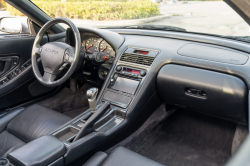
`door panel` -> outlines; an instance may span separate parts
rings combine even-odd
[[[37,81],[34,76],[30,60],[32,48],[35,37],[30,36],[28,37],[3,37],[1,34],[0,39],[0,110],[4,110],[34,99],[40,97],[53,91],[56,88],[49,88],[45,87],[39,83]],[[45,35],[42,41],[41,46],[49,41],[51,42],[56,40],[60,40],[62,41],[66,33],[51,35],[50,39]]]

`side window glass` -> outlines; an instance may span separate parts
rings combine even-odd
[[[0,35],[11,34],[29,34],[29,30],[27,22],[27,17],[16,9],[2,0],[0,0]]]

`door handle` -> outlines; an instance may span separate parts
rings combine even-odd
[[[12,65],[12,59],[10,58],[3,58],[1,59],[0,60],[0,61],[5,62],[4,65],[4,69],[2,70],[0,74],[2,75],[3,74],[7,72],[11,69]]]

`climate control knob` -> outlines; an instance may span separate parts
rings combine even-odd
[[[121,66],[117,66],[116,69],[117,71],[121,71],[122,69],[122,67]]]
[[[142,70],[140,72],[140,76],[144,77],[146,75],[146,71]]]

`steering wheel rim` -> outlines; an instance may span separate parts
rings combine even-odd
[[[36,77],[40,83],[46,86],[53,87],[57,86],[63,83],[68,80],[75,70],[78,64],[81,45],[81,40],[79,31],[72,21],[66,18],[62,17],[58,17],[53,19],[45,24],[40,30],[37,35],[34,41],[31,58],[33,71]],[[65,43],[57,42],[50,42],[45,44],[41,47],[40,43],[45,33],[49,28],[58,23],[64,23],[68,25],[72,30],[74,34],[75,38],[75,49],[69,45]],[[56,75],[60,73],[60,69],[62,69],[70,63],[70,67],[66,73],[62,77],[55,81]],[[44,70],[44,75],[42,76],[39,70],[37,62],[37,56],[40,55]],[[53,65],[52,62],[56,63],[56,65]],[[59,63],[62,61],[62,64]],[[58,66],[61,66],[59,69]]]

